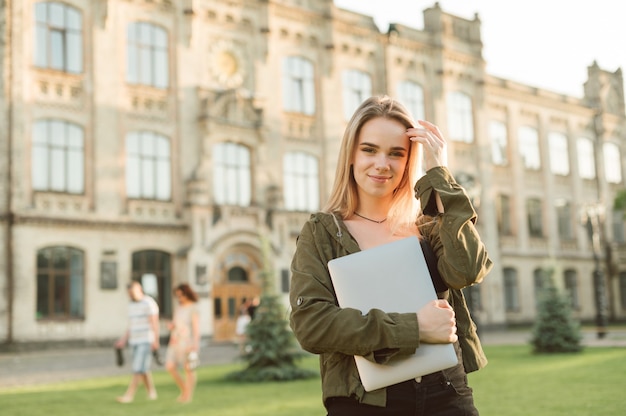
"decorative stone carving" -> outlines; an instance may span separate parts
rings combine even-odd
[[[209,69],[211,80],[221,87],[226,89],[237,88],[241,87],[244,81],[246,75],[243,55],[240,50],[233,42],[222,40],[211,46],[209,50]]]

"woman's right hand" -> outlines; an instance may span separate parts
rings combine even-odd
[[[439,128],[435,125],[429,122],[422,120],[418,120],[419,126],[407,129],[406,133],[411,141],[417,142],[422,145],[423,153],[424,170],[425,172],[435,167],[442,166],[447,166],[447,144],[445,139]]]
[[[417,313],[417,317],[420,335],[420,342],[431,344],[438,344],[453,343],[457,341],[458,337],[454,310],[446,300],[440,299],[431,301],[421,308]]]

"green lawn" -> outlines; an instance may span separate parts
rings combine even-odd
[[[159,400],[153,402],[147,401],[143,390],[139,391],[134,403],[125,405],[116,403],[114,398],[123,393],[130,377],[100,378],[73,382],[0,391],[0,415],[5,416],[23,415],[68,416],[162,415],[293,416],[324,416],[325,412],[320,402],[319,378],[303,381],[279,383],[241,384],[223,381],[226,374],[240,368],[242,363],[199,368],[199,380],[196,397],[192,403],[184,405],[176,403],[177,390],[168,375],[161,371],[154,373],[159,392]],[[486,347],[490,363],[485,369],[470,375],[470,383],[474,389],[476,403],[483,416],[503,416],[586,415],[621,416],[625,414],[625,406],[621,400],[626,380],[626,348],[586,348],[581,354],[532,355],[528,346]],[[302,365],[314,369],[318,368],[316,356],[302,360]]]

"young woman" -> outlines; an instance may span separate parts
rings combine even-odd
[[[481,281],[493,266],[474,226],[476,214],[465,192],[456,182],[446,167],[446,143],[439,129],[427,121],[415,123],[402,105],[387,96],[369,98],[356,110],[345,131],[340,151],[335,180],[328,203],[322,212],[312,215],[301,231],[292,263],[291,306],[290,324],[301,346],[306,350],[320,355],[323,401],[329,416],[344,415],[423,415],[434,416],[479,414],[473,403],[472,390],[468,387],[466,373],[484,367],[486,360],[461,291],[465,287]],[[448,288],[439,294],[439,298],[413,313],[373,310],[366,314],[354,309],[339,308],[327,267],[328,260],[407,237],[415,235],[429,243],[438,259],[437,267]],[[367,393],[360,382],[353,355],[362,355],[377,361],[415,352],[421,343],[454,343],[460,363],[455,367]],[[416,182],[421,160],[426,173]]]
[[[200,338],[199,331],[199,315],[196,304],[198,296],[188,284],[182,283],[175,288],[173,292],[178,301],[178,306],[175,311],[173,319],[170,325],[170,338],[166,355],[166,368],[172,376],[181,391],[177,401],[184,403],[191,402],[196,382],[195,369],[198,355]],[[179,368],[183,369],[184,377],[179,372]]]

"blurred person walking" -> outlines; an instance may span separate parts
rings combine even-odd
[[[199,331],[199,312],[197,306],[198,296],[186,282],[177,286],[173,292],[178,301],[178,306],[175,311],[170,327],[171,334],[166,354],[166,368],[173,378],[181,391],[177,401],[183,403],[191,402],[196,382],[195,368],[197,367],[200,336]],[[184,377],[178,372],[182,367]]]
[[[148,393],[148,400],[157,400],[157,393],[151,374],[152,351],[159,349],[159,307],[153,298],[144,294],[143,287],[139,281],[132,281],[127,287],[130,299],[128,310],[129,324],[125,333],[115,344],[115,348],[122,349],[128,344],[132,350],[132,378],[124,395],[116,398],[119,403],[129,403],[133,401],[137,389],[140,383],[144,384]]]

